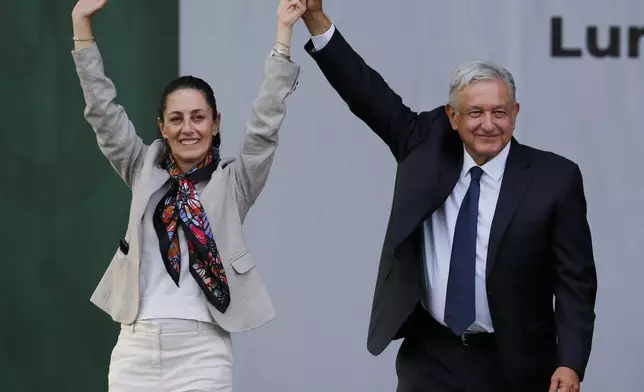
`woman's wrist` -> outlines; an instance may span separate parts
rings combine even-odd
[[[277,49],[283,50],[290,54],[291,38],[292,37],[293,25],[286,25],[279,23],[278,24],[275,47]]]
[[[76,17],[72,16],[73,27],[73,31],[75,36],[84,35],[91,35],[91,21],[89,18],[80,16]]]
[[[72,13],[71,18],[72,16],[72,22],[74,27],[83,27],[91,25],[91,18],[86,15]]]
[[[90,19],[86,17],[72,15],[73,25],[73,29],[74,49],[79,50],[84,48],[88,46],[93,42],[93,38]]]

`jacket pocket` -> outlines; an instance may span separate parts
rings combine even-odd
[[[254,261],[253,261],[249,251],[246,250],[231,259],[230,264],[237,273],[242,274],[246,273],[252,269],[255,265]]]
[[[129,252],[129,244],[127,240],[125,239],[120,239],[119,244],[119,250],[125,255],[127,255]]]
[[[547,320],[540,320],[524,325],[523,329],[527,347],[534,349],[537,349],[542,352],[553,351],[556,347],[556,328],[554,322]]]
[[[125,261],[127,257],[127,253],[125,253],[121,246],[118,246],[113,257],[111,262],[114,263],[121,263]]]

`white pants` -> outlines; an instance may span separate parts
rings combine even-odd
[[[112,353],[108,378],[110,392],[232,392],[233,371],[232,346],[230,334],[219,327],[212,324],[191,320],[166,319],[138,321],[131,325],[122,325],[118,340]]]

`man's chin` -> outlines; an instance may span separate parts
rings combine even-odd
[[[493,157],[497,155],[501,152],[502,148],[499,146],[494,146],[494,147],[482,150],[482,155],[486,156]]]
[[[491,139],[487,142],[480,141],[477,145],[477,153],[482,156],[493,157],[497,155],[503,150],[503,146],[502,142],[497,139]]]

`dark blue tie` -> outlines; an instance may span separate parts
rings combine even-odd
[[[445,311],[445,323],[456,335],[460,335],[469,328],[476,319],[475,290],[476,241],[477,233],[478,209],[480,190],[480,179],[483,172],[480,167],[475,166],[470,169],[471,183],[461,205],[457,218],[453,240],[447,291]]]

